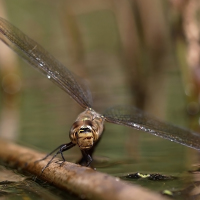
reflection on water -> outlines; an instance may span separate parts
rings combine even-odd
[[[47,184],[43,183],[38,180],[34,181],[34,178],[27,174],[25,175],[27,176],[23,176],[17,173],[10,169],[10,170],[0,165],[0,194],[1,198],[8,199],[16,200],[19,199],[28,199],[33,200],[37,199],[52,200],[59,200],[63,199],[74,200],[79,199],[79,198],[67,193],[67,192],[59,190],[54,187]]]

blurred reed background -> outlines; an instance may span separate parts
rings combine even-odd
[[[199,31],[199,16],[200,2],[196,0],[153,0],[149,1],[143,0],[101,0],[97,1],[87,0],[59,0],[55,1],[41,0],[20,0],[16,1],[8,0],[0,0],[0,16],[5,18],[29,36],[40,44],[72,71],[87,80],[92,91],[95,110],[102,113],[109,106],[121,104],[130,104],[148,112],[163,120],[199,131],[199,94],[200,90]],[[68,139],[68,131],[78,113],[82,111],[79,105],[70,98],[61,90],[55,86],[46,78],[25,63],[2,43],[0,43],[0,74],[1,82],[0,105],[0,133],[6,137],[22,141],[47,150],[51,150]],[[140,135],[131,130],[114,125],[106,125],[106,131],[113,131],[116,138],[105,136],[107,144],[101,148],[105,150],[115,140],[115,145],[119,147],[124,140],[127,149],[136,154]],[[127,136],[123,139],[123,132],[132,132]]]

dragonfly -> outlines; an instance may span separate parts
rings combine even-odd
[[[41,160],[45,159],[54,153],[54,155],[43,170],[47,167],[58,154],[61,154],[64,163],[65,159],[62,153],[77,145],[78,145],[82,153],[82,158],[78,163],[89,167],[93,159],[92,158],[93,152],[101,137],[104,129],[104,123],[108,122],[120,125],[124,125],[145,132],[149,133],[192,148],[200,151],[200,135],[192,131],[170,124],[160,121],[139,109],[133,106],[127,105],[121,105],[110,107],[102,114],[97,113],[92,107],[92,96],[90,90],[82,79],[78,77],[56,59],[42,47],[6,20],[0,17],[0,39],[33,67],[37,69],[53,82],[67,93],[85,110],[81,113],[80,113],[70,129],[69,134],[70,142],[59,146]]]

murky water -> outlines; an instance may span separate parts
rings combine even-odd
[[[137,184],[157,191],[161,191],[166,189],[177,191],[184,189],[193,181],[193,175],[188,172],[192,164],[196,162],[197,155],[197,151],[151,135],[143,132],[134,130],[127,127],[106,123],[104,133],[100,143],[94,155],[94,160],[93,164],[96,170],[119,177],[128,182]],[[15,115],[17,123],[15,123],[14,132],[17,136],[17,140],[21,143],[30,147],[35,148],[48,153],[64,142],[69,142],[69,129],[79,113],[83,111],[77,103],[73,101],[70,97],[50,82],[50,80],[42,75],[20,60],[21,81],[22,89],[16,101],[18,114]],[[89,83],[93,94],[94,108],[97,112],[103,113],[106,108],[113,105],[124,105],[131,104],[133,95],[126,80],[125,68],[120,58],[117,39],[117,34],[114,35],[112,43],[107,50],[99,48],[95,49],[95,45],[89,42],[86,50],[85,61],[85,68],[81,65],[77,67],[72,66],[68,66],[69,55],[66,56],[65,46],[61,36],[61,29],[55,30],[58,25],[55,21],[47,20],[53,22],[52,35],[43,35],[43,40],[40,33],[42,25],[35,23],[38,30],[34,39],[44,41],[43,45],[60,60],[74,72],[79,74],[83,71]],[[165,100],[156,99],[156,109],[150,109],[152,115],[179,125],[187,126],[187,122],[184,109],[185,105],[182,84],[179,70],[166,71],[164,77],[168,79],[164,98]],[[20,178],[10,179],[10,173],[8,170],[8,176],[0,181],[9,180],[9,182],[1,182],[0,189],[0,196],[5,196],[9,199],[20,199],[27,196],[31,199],[48,199],[53,196],[53,199],[76,199],[76,198],[43,183],[36,183],[27,178]],[[129,179],[124,177],[128,174],[133,174],[137,172],[144,173],[158,173],[163,175],[176,177],[172,180],[153,181],[146,179]],[[80,150],[75,147],[64,153],[67,161],[76,162],[80,156]],[[152,90],[151,98],[156,95],[159,96],[156,90]],[[86,20],[87,16],[82,16],[80,21],[84,24]],[[104,12],[103,16],[109,17],[110,13]],[[106,47],[108,43],[108,38],[103,43]],[[4,98],[0,98],[2,108]],[[84,35],[85,43],[89,36]],[[101,16],[97,13],[96,17],[100,20]],[[147,108],[151,107],[146,99]],[[159,85],[156,79],[154,85]],[[5,172],[3,166],[0,171]],[[53,12],[50,10],[49,18]],[[12,3],[10,7],[15,6]],[[44,10],[40,15],[44,14]],[[38,14],[39,21],[41,19]],[[26,22],[26,26],[30,22]]]
[[[192,159],[197,152],[196,151],[175,143],[156,137],[144,132],[113,124],[106,123],[104,133],[100,143],[94,155],[93,167],[98,171],[110,174],[121,178],[126,181],[140,185],[160,192],[166,189],[176,191],[184,189],[193,179],[192,176],[188,171],[191,167]],[[34,148],[38,148],[43,151],[49,152],[65,141],[69,142],[68,132],[72,123],[79,111],[79,106],[75,103],[62,91],[58,89],[51,83],[43,88],[40,90],[37,89],[38,86],[28,80],[28,85],[30,84],[30,88],[28,88],[23,92],[20,110],[20,116],[21,122],[19,128],[20,135],[18,140],[26,145]],[[128,174],[132,174],[137,172],[144,173],[159,173],[163,175],[177,177],[172,180],[155,181],[144,179],[128,179],[124,177]],[[76,162],[80,156],[80,151],[77,146],[64,153],[67,161]],[[31,183],[31,187],[35,187],[35,183]],[[55,188],[53,192],[58,192]],[[17,187],[14,183],[13,188]],[[48,192],[51,192],[51,186]],[[62,195],[58,199],[63,198]],[[26,185],[26,182],[21,183]],[[38,85],[40,83],[36,81]]]

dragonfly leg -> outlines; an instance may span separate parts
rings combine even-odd
[[[36,163],[46,159],[47,158],[52,154],[65,145],[66,144],[63,144],[59,146],[51,152],[41,159],[40,159],[34,162]]]
[[[74,146],[76,145],[71,142],[66,144],[61,145],[54,150],[49,154],[46,155],[48,156],[46,156],[42,159],[35,162],[38,162],[44,160],[49,156],[56,151],[57,151],[56,153],[50,160],[47,164],[42,170],[42,174],[43,172],[51,163],[54,158],[59,154],[61,154],[63,161],[64,163],[65,161],[65,159],[63,155],[63,152],[73,147]],[[56,150],[60,149],[59,150],[59,151]]]
[[[90,167],[90,165],[93,160],[89,152],[90,150],[89,151],[85,150],[81,150],[82,154],[82,157],[79,162],[80,165],[84,165],[88,167],[89,165]]]

